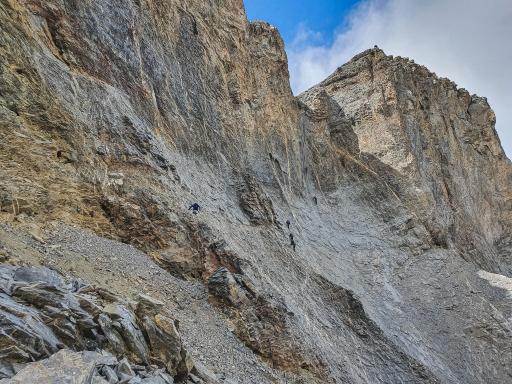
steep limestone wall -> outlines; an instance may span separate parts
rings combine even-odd
[[[226,332],[235,334],[266,365],[282,371],[283,382],[420,383],[505,383],[510,376],[510,297],[502,285],[490,284],[489,271],[510,275],[511,165],[504,155],[494,129],[494,115],[484,99],[473,96],[407,60],[388,57],[377,48],[360,54],[318,86],[295,99],[291,94],[283,42],[275,28],[263,22],[248,23],[241,1],[123,0],[107,1],[3,0],[0,7],[0,219],[47,234],[49,225],[58,239],[56,220],[91,229],[97,234],[129,243],[148,253],[138,257],[137,268],[144,269],[143,258],[151,258],[173,276],[197,281],[210,288],[209,304],[222,315]],[[62,258],[41,239],[49,259],[59,267],[76,266],[75,274],[118,286],[73,252]],[[136,272],[123,268],[133,262],[126,251],[115,253],[130,282]],[[234,354],[206,351],[227,366]],[[196,200],[203,208],[197,217],[186,210]],[[190,343],[211,337],[206,325]],[[293,234],[298,249],[290,248],[289,233]],[[250,377],[237,376],[242,383],[254,384]],[[35,261],[21,251],[20,262]],[[290,230],[283,224],[291,218]]]
[[[425,68],[409,60],[387,56],[380,49],[372,49],[357,56],[320,84],[318,88],[324,91],[336,102],[351,121],[363,157],[372,156],[390,168],[405,185],[401,194],[416,215],[421,218],[438,246],[458,248],[464,257],[491,271],[510,274],[511,183],[512,167],[503,150],[495,129],[496,118],[485,98],[470,94],[447,79],[441,79]]]

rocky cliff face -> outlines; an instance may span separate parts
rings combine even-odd
[[[371,50],[360,55],[339,69],[312,92],[322,90],[340,106],[351,121],[363,156],[377,159],[390,169],[398,178],[405,181],[404,192],[417,216],[421,217],[435,244],[446,248],[457,247],[464,256],[485,269],[510,275],[510,190],[511,171],[510,162],[505,156],[495,129],[495,116],[485,99],[468,93],[447,79],[440,79],[425,68],[407,59],[387,57],[381,50]]]
[[[248,23],[241,1],[121,0],[112,1],[6,0],[0,2],[0,240],[2,260],[17,267],[5,267],[6,282],[12,280],[19,265],[42,265],[108,294],[83,298],[79,289],[48,282],[44,272],[32,274],[28,282],[4,284],[2,301],[11,323],[2,322],[2,375],[16,383],[34,372],[52,372],[59,361],[82,367],[84,382],[134,382],[163,383],[171,381],[245,383],[507,383],[512,377],[511,271],[512,167],[502,150],[494,127],[495,117],[485,99],[475,96],[406,59],[389,57],[377,48],[358,55],[322,83],[296,98],[291,94],[283,43],[276,29],[265,23]],[[25,312],[52,327],[36,326],[29,331],[38,348],[17,335]],[[45,307],[33,298],[46,292],[58,292]],[[97,350],[95,355],[66,352],[63,348]],[[203,207],[196,216],[187,208],[195,201]],[[62,339],[63,329],[79,336]],[[12,349],[17,342],[25,343],[21,352]],[[108,366],[103,359],[106,354],[116,361]],[[26,363],[50,357],[36,365]]]

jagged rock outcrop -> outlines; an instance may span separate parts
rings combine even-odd
[[[208,281],[208,288],[214,302],[221,304],[235,326],[235,332],[240,339],[256,353],[277,366],[295,372],[322,377],[328,380],[328,375],[319,357],[315,355],[313,348],[302,345],[295,340],[293,333],[293,314],[288,311],[286,304],[271,297],[267,297],[256,291],[254,285],[245,275],[236,273],[232,274],[226,267],[221,267],[212,274]]]
[[[102,355],[79,356],[62,353],[54,358],[50,356],[65,347],[77,350],[106,350],[117,356],[126,356],[132,363],[144,365],[137,370],[145,371],[148,366],[156,364],[167,370],[168,382],[172,382],[172,377],[182,379],[187,377],[193,366],[189,356],[184,348],[174,320],[164,308],[162,303],[143,295],[138,298],[138,302],[130,304],[119,300],[108,292],[74,281],[68,283],[57,273],[46,268],[2,266],[0,273],[2,294],[0,298],[2,325],[2,353],[0,374],[5,378],[13,375],[25,364],[49,357],[48,364],[34,365],[19,373],[11,383],[22,382],[32,375],[42,375],[39,382],[53,382],[58,376],[58,365],[68,366],[64,361],[69,358],[69,369],[80,371],[83,376],[78,382],[91,383],[93,369],[99,365],[98,373],[103,368],[98,361]],[[111,363],[102,365],[117,367],[117,377],[123,383],[123,367],[118,364],[128,365],[128,380],[136,376],[132,371],[127,361],[120,363],[110,354]],[[54,379],[44,377],[51,374]]]
[[[44,360],[28,364],[12,378],[0,380],[1,384],[45,383],[102,384],[132,383],[153,384],[174,384],[173,378],[162,370],[155,370],[149,374],[142,366],[131,366],[125,358],[119,363],[116,358],[110,355],[87,351],[83,352],[75,352],[63,349]]]
[[[80,350],[95,348],[126,355],[133,364],[156,362],[177,380],[230,382],[230,378],[192,367],[183,350],[188,341],[208,361],[244,383],[264,382],[309,383],[508,383],[512,374],[511,288],[512,168],[502,149],[494,128],[495,117],[488,103],[406,59],[389,57],[377,48],[361,53],[316,87],[295,98],[290,90],[284,44],[275,28],[263,22],[248,23],[241,0],[215,2],[175,0],[160,2],[151,0],[77,1],[3,0],[0,7],[0,218],[37,243],[7,241],[0,245],[1,261],[18,265],[1,267],[5,277],[3,312],[21,332],[6,340],[1,360],[4,376],[13,376],[17,363],[44,359],[64,347]],[[38,284],[32,269],[18,269],[23,263],[63,264],[58,244],[51,243],[61,232],[59,221],[73,225],[78,234],[92,229],[96,235],[126,242],[147,253],[131,269],[133,251],[112,251],[107,267],[97,268],[88,243],[77,240],[65,260],[77,276],[102,277],[101,283],[132,296],[134,275],[155,261],[166,274],[198,285],[178,294],[200,302],[223,319],[221,324],[210,324],[211,311],[183,343],[166,308],[174,292],[152,274],[136,288],[150,286],[166,301],[157,302],[135,293],[135,303],[107,295],[108,289],[84,291],[83,286],[69,286],[57,275],[46,272]],[[252,360],[258,368],[251,377],[233,369],[235,351],[201,347],[213,334],[225,343],[232,333],[262,360]],[[184,299],[174,309],[193,317]],[[196,201],[203,209],[194,217],[187,208]],[[19,320],[23,314],[34,322]]]
[[[239,195],[239,203],[242,210],[248,217],[251,222],[257,225],[260,224],[273,224],[276,220],[275,213],[272,206],[272,200],[269,198],[255,179],[249,175],[245,175],[237,188]]]
[[[512,168],[502,148],[494,126],[496,118],[485,98],[470,94],[447,79],[441,79],[411,60],[386,56],[380,49],[374,49],[357,56],[316,87],[301,97],[305,102],[312,92],[325,92],[331,100],[342,107],[344,112],[353,122],[353,130],[357,135],[361,152],[375,157],[395,172],[404,186],[396,192],[424,223],[436,245],[458,248],[465,258],[472,260],[485,269],[510,275],[510,249],[507,244],[510,237],[511,220],[509,208],[512,194],[511,186]]]

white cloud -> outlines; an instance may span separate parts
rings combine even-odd
[[[472,93],[487,97],[497,116],[497,128],[508,156],[512,155],[512,0],[363,0],[348,18],[345,27],[338,32],[332,45],[319,45],[317,35],[312,31],[301,29],[296,41],[288,50],[292,86],[296,94],[302,92],[322,80],[357,53],[378,44],[387,54],[409,57],[440,75],[449,78]],[[312,43],[305,44],[303,40],[309,36],[315,37]]]
[[[306,23],[299,23],[292,45],[295,49],[299,49],[299,47],[306,47],[312,44],[318,44],[322,42],[323,36],[321,32],[315,31],[308,27]]]

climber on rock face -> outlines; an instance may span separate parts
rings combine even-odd
[[[195,203],[191,204],[188,210],[191,210],[192,208],[193,214],[197,215],[199,211],[201,207],[200,207],[198,203]]]
[[[287,228],[288,228],[289,230],[290,226],[291,223],[289,219],[286,221]]]
[[[295,243],[293,234],[290,233],[289,236],[290,240],[290,244],[293,248],[294,252],[296,248],[296,243]]]

